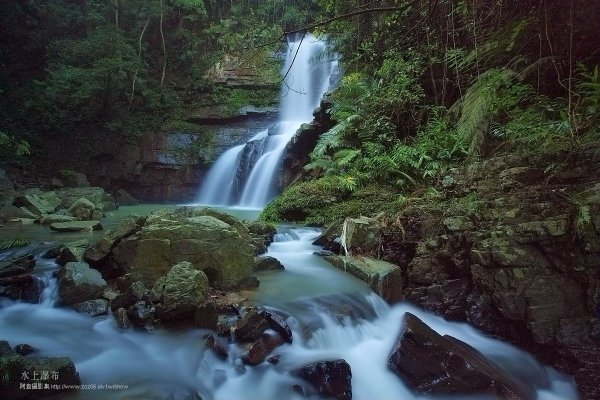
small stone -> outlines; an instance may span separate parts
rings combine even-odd
[[[92,317],[97,317],[108,313],[109,304],[107,300],[101,299],[96,299],[72,305],[72,308],[76,311],[84,315]]]
[[[209,334],[204,337],[204,342],[205,346],[209,349],[218,357],[223,360],[228,359],[228,351],[225,346],[220,343],[213,335]]]

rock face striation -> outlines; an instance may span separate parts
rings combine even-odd
[[[388,367],[412,388],[419,392],[433,394],[492,395],[502,399],[517,400],[534,400],[536,396],[535,390],[520,383],[473,348],[467,344],[450,336],[441,336],[411,313],[405,313],[403,321],[403,326],[388,360]]]
[[[553,365],[575,377],[583,399],[600,399],[600,391],[595,382],[600,381],[600,240],[600,161],[593,149],[579,153],[558,169],[547,169],[548,160],[513,156],[498,157],[449,171],[437,188],[439,196],[413,199],[393,224],[387,224],[380,233],[378,251],[362,252],[397,265],[401,269],[402,285],[395,286],[393,297],[409,301],[452,320],[464,321],[491,334],[510,341],[535,354],[544,362]],[[329,241],[343,235],[339,227],[336,234],[330,234]]]

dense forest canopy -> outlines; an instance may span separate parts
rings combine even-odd
[[[44,143],[77,142],[91,144],[111,134],[123,133],[131,136],[181,125],[184,103],[188,97],[214,94],[205,77],[207,71],[224,53],[253,48],[278,36],[286,28],[305,24],[314,10],[313,2],[262,1],[142,0],[34,1],[11,0],[0,3],[0,49],[1,131],[9,144],[28,143],[38,156],[44,156]],[[270,55],[278,48],[274,45],[265,48],[261,54],[251,54],[276,66],[278,61]],[[19,154],[29,150],[21,145]],[[9,149],[8,156],[14,156],[14,149]]]
[[[208,70],[226,53],[246,53],[261,61],[265,70],[276,66],[283,33],[313,27],[314,33],[326,35],[343,59],[346,73],[342,86],[334,93],[332,112],[339,125],[321,139],[308,169],[319,175],[346,176],[344,184],[352,188],[373,178],[401,186],[432,176],[453,161],[488,153],[500,148],[537,146],[540,142],[559,149],[590,139],[598,121],[599,85],[597,72],[599,27],[600,5],[590,1],[438,0],[339,1],[335,0],[260,1],[144,0],[36,1],[10,0],[0,4],[0,64],[1,115],[5,157],[32,152],[39,157],[48,156],[47,143],[89,146],[113,133],[134,137],[145,132],[186,128],[184,112],[192,98],[213,96],[222,100],[224,95],[205,78]],[[235,99],[225,96],[226,101],[247,102],[245,97]]]

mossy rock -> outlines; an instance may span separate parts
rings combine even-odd
[[[172,212],[160,211],[148,217],[144,225],[134,234],[122,239],[115,245],[107,259],[116,263],[122,272],[130,272],[133,278],[141,281],[148,287],[153,287],[160,278],[169,272],[172,265],[185,261],[192,263],[197,268],[203,270],[208,277],[211,285],[218,288],[227,289],[235,287],[249,278],[253,268],[255,251],[247,229],[234,217],[217,212],[213,214],[230,221],[233,225],[213,216],[200,214],[210,214],[212,210],[204,208],[194,209],[186,208]]]

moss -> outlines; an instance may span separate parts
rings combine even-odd
[[[317,226],[325,226],[347,217],[365,215],[372,215],[381,211],[397,211],[400,205],[398,201],[399,197],[386,187],[378,186],[372,186],[352,191],[344,187],[338,178],[326,177],[320,179],[301,182],[289,187],[277,198],[268,205],[260,216],[260,220],[275,222],[291,222]]]

